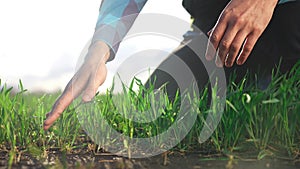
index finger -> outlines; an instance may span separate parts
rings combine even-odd
[[[70,81],[62,94],[57,100],[54,105],[51,111],[46,115],[47,117],[45,121],[44,122],[44,130],[48,130],[52,125],[60,116],[63,112],[81,92],[85,84],[86,79],[77,79],[75,74],[75,76]],[[74,88],[74,84],[72,83],[75,83],[77,88]],[[89,78],[85,76],[84,78]],[[75,79],[75,82],[72,82],[74,81]],[[78,83],[76,83],[77,80]]]
[[[66,88],[62,95],[58,98],[53,107],[51,111],[46,115],[47,117],[45,121],[44,122],[44,130],[48,130],[52,125],[59,117],[62,113],[71,103],[74,99],[75,98],[73,94],[72,95],[72,91],[71,87],[66,87]]]
[[[227,25],[223,18],[221,16],[217,23],[215,27],[212,29],[210,33],[208,42],[207,47],[206,53],[205,55],[206,59],[210,61],[214,59],[214,57],[216,54],[216,49],[218,48],[221,38],[222,40],[223,34],[224,34],[227,27]]]

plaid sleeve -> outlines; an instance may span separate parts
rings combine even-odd
[[[147,0],[103,0],[100,7],[98,19],[96,26],[95,31],[92,42],[98,41],[100,40],[104,42],[109,46],[111,50],[111,54],[109,60],[109,61],[113,60],[118,49],[120,43],[127,33],[132,25],[135,19],[145,4]]]
[[[298,1],[300,0],[279,0],[279,3],[277,4],[282,4],[287,2]]]

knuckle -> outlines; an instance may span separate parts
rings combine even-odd
[[[235,44],[232,44],[231,47],[231,49],[229,49],[233,52],[231,53],[234,53],[239,51],[239,46]]]
[[[213,33],[210,38],[211,42],[214,43],[218,41],[219,40],[218,36],[214,33]]]
[[[230,9],[226,8],[226,10],[225,8],[221,16],[221,19],[223,19],[227,18],[233,14],[234,10],[235,9]]]
[[[224,40],[220,43],[220,47],[224,49],[228,49],[229,48],[229,44],[228,41]]]
[[[248,45],[246,45],[245,47],[244,45],[243,52],[243,53],[247,54],[251,52],[252,48]]]
[[[97,87],[96,88],[95,84],[90,84],[92,85],[88,87],[85,91],[85,93],[90,94],[96,93]]]
[[[234,22],[236,25],[240,25],[244,23],[245,21],[246,20],[242,17],[236,16],[233,17]]]
[[[226,8],[227,9],[224,9],[222,17],[223,16],[227,16],[229,14],[231,10],[230,10]]]
[[[228,17],[228,12],[226,11],[225,10],[221,16],[220,16],[219,20],[221,21],[225,21]]]
[[[260,27],[260,26],[256,26],[253,28],[253,32],[258,35],[259,34],[262,32],[263,28]]]
[[[60,101],[58,101],[55,105],[55,111],[57,115],[61,115],[64,110],[64,104]]]

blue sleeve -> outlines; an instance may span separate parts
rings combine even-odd
[[[110,57],[108,61],[113,60],[116,52],[117,52],[120,43],[123,39],[133,24],[134,21],[145,4],[148,0],[103,0],[100,7],[98,19],[96,26],[94,35],[92,41],[92,43],[96,41],[102,41],[106,43],[110,47],[111,51]]]
[[[277,4],[282,4],[287,2],[298,1],[296,0],[279,0],[279,3]]]

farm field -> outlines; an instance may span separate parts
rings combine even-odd
[[[2,87],[0,91],[0,168],[115,168],[123,169],[128,168],[223,168],[300,168],[300,61],[289,74],[280,74],[274,70],[273,80],[265,90],[261,89],[246,77],[243,81],[238,84],[233,83],[228,86],[225,109],[223,116],[216,129],[208,140],[201,144],[197,141],[208,113],[212,111],[208,104],[208,89],[203,90],[199,98],[190,99],[191,103],[196,103],[199,109],[194,111],[197,115],[196,122],[183,140],[169,151],[156,156],[139,159],[117,156],[105,151],[101,145],[96,144],[94,140],[104,145],[110,140],[110,145],[129,147],[125,141],[121,144],[115,140],[103,139],[100,137],[90,138],[85,131],[91,133],[95,130],[89,130],[89,126],[82,126],[82,120],[86,120],[93,125],[97,125],[97,132],[107,129],[96,122],[91,116],[77,113],[85,110],[78,101],[71,105],[48,131],[43,131],[43,123],[46,114],[60,93],[48,94],[32,94],[20,82],[18,91],[0,83]],[[118,107],[123,107],[122,111],[149,109],[151,101],[144,97],[151,98],[154,89],[145,89],[137,78],[134,82],[138,84],[140,88],[139,92],[135,92],[129,89],[123,97],[119,97],[121,106],[116,106],[109,91],[105,94],[96,96],[93,103],[98,109],[99,116],[105,118],[114,129],[131,138],[146,138],[154,136],[167,130],[176,119],[180,99],[177,95],[173,101],[166,96],[162,96],[159,101],[163,102],[165,106],[160,117],[155,122],[149,123],[136,123],[128,117],[121,117]],[[132,151],[126,154],[131,157]]]

